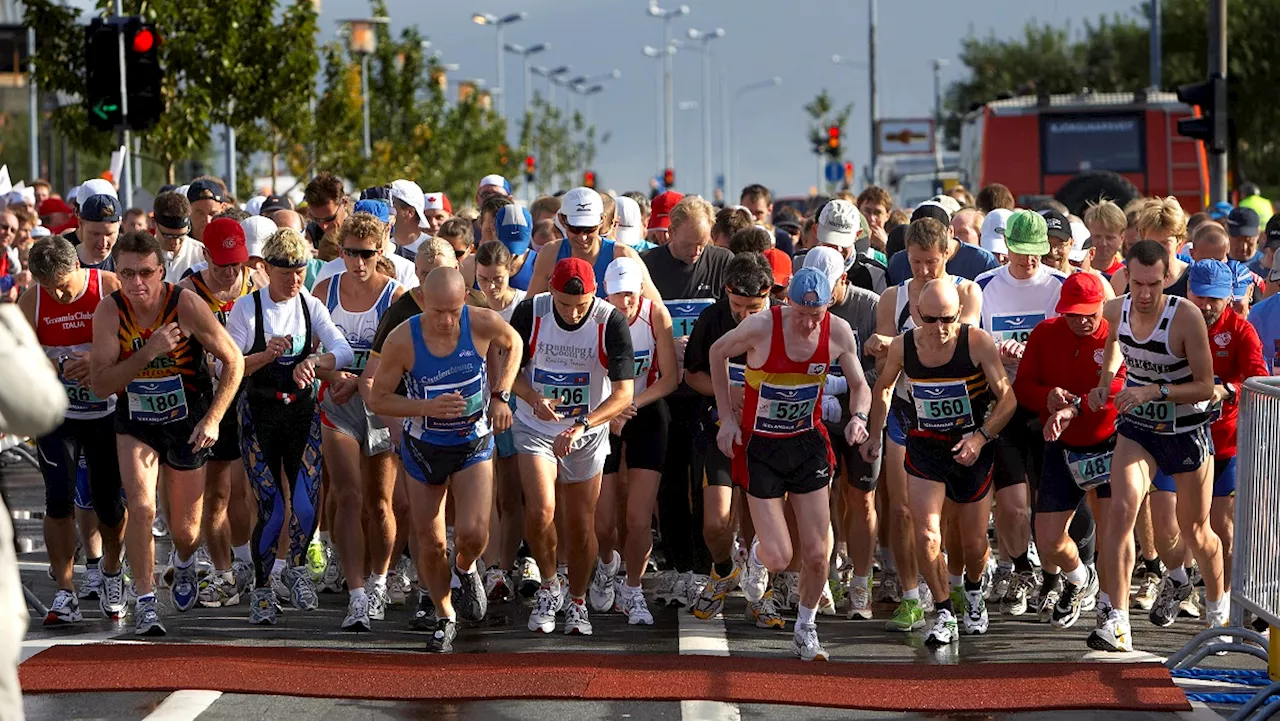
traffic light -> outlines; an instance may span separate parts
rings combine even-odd
[[[157,123],[165,108],[162,90],[163,76],[159,60],[159,50],[161,39],[154,25],[136,17],[130,19],[125,28],[125,51],[128,98],[128,124],[131,130],[139,131],[148,129]]]
[[[117,30],[96,17],[85,30],[84,58],[86,73],[84,100],[90,126],[98,130],[112,131],[124,123],[120,83],[119,40]]]
[[[675,181],[674,169],[668,168],[663,171],[663,185],[669,189],[674,187]]]
[[[86,29],[85,52],[86,84],[84,98],[89,124],[97,130],[112,131],[125,127],[124,105],[120,92],[120,56],[118,28],[97,17]],[[145,130],[153,126],[164,112],[162,89],[163,75],[159,61],[161,38],[154,25],[137,16],[124,21],[125,62],[128,96],[128,128],[134,130]]]
[[[534,156],[530,155],[525,157],[525,174],[527,182],[533,182],[536,171],[536,162]]]
[[[1179,120],[1177,124],[1180,135],[1202,141],[1210,152],[1226,153],[1228,144],[1228,133],[1227,81],[1221,74],[1213,74],[1206,81],[1180,87],[1177,91],[1177,97],[1179,101],[1197,108],[1199,116]]]
[[[837,155],[840,148],[840,136],[841,132],[839,126],[831,125],[828,129],[828,147],[832,156]]]
[[[588,170],[583,173],[583,186],[585,187],[594,189],[596,184],[596,177],[594,171]]]

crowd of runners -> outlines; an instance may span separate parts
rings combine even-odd
[[[1078,219],[1057,203],[1021,210],[1003,185],[951,192],[903,210],[878,186],[816,203],[809,216],[774,210],[769,189],[753,184],[725,207],[679,192],[607,194],[583,187],[521,204],[503,177],[485,176],[462,207],[406,178],[353,193],[327,172],[307,184],[300,208],[281,195],[238,201],[212,176],[160,190],[151,209],[124,209],[110,183],[91,179],[61,199],[44,183],[0,213],[0,288],[24,313],[68,394],[66,421],[37,442],[46,488],[45,541],[56,590],[45,625],[79,625],[87,600],[144,636],[164,635],[168,610],[244,605],[252,625],[317,609],[320,593],[348,594],[342,630],[376,631],[391,605],[410,604],[429,651],[444,652],[494,604],[525,604],[530,632],[591,635],[591,614],[622,613],[631,625],[655,624],[654,606],[680,606],[704,621],[725,613],[729,593],[746,596],[746,623],[793,633],[791,650],[803,660],[825,660],[817,616],[871,619],[879,602],[887,633],[923,631],[930,646],[955,644],[1006,617],[1032,616],[1102,651],[1129,651],[1148,624],[1169,626],[1185,615],[1219,627],[1228,619],[1239,385],[1280,367],[1279,220],[1245,206],[1189,215],[1172,197],[1093,202]],[[157,563],[154,539],[168,535],[174,552]],[[79,548],[88,571],[74,573]]]

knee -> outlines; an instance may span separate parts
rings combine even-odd
[[[554,527],[555,516],[554,507],[536,507],[532,505],[526,505],[525,514],[526,533],[542,537],[549,533]]]
[[[766,568],[772,570],[783,570],[790,564],[792,552],[789,544],[773,543],[762,542],[756,548],[756,556]]]
[[[927,548],[936,549],[940,547],[941,543],[941,533],[937,526],[923,527],[918,531],[917,536],[920,542]],[[962,545],[966,545],[966,541],[962,540]]]
[[[802,552],[802,562],[804,567],[812,569],[825,569],[829,563],[829,556],[825,543],[812,544],[814,547],[806,549]]]
[[[458,548],[465,548],[469,550],[478,550],[483,548],[487,544],[488,538],[488,527],[481,524],[469,524],[459,526],[455,526],[455,542]]]
[[[730,515],[726,517],[718,517],[704,518],[703,528],[704,538],[713,541],[724,538],[732,533],[732,519]]]
[[[901,528],[909,527],[912,517],[909,506],[905,503],[900,503],[895,499],[890,502],[890,513],[893,523],[897,525]]]
[[[127,500],[127,507],[130,520],[142,526],[150,528],[156,517],[156,506],[153,500],[138,497],[134,494],[130,494]]]

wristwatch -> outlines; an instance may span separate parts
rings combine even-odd
[[[592,426],[591,421],[585,416],[576,420],[576,424],[582,426],[584,433],[590,430]]]
[[[492,396],[495,397],[504,403],[509,403],[511,398],[511,392],[508,390],[495,390],[492,392]]]
[[[1159,384],[1158,388],[1160,395],[1160,400],[1167,400],[1169,393],[1169,389],[1168,385],[1164,384]]]
[[[988,432],[984,426],[978,426],[977,432],[981,434],[986,440],[988,442],[994,441],[995,437]]]
[[[1237,390],[1235,384],[1227,383],[1223,385],[1226,390],[1227,394],[1226,402],[1230,403],[1235,403],[1237,398]]]
[[[1072,401],[1072,405],[1078,413],[1082,411],[1083,399],[1078,396]]]
[[[867,413],[857,412],[852,414],[852,418],[861,419],[865,424],[869,424],[869,419]]]

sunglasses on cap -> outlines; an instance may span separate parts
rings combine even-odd
[[[934,316],[921,314],[920,319],[921,317],[922,324],[928,325],[933,324],[953,324],[959,320],[959,316],[958,314],[947,316]]]
[[[380,251],[377,249],[364,249],[345,247],[345,245],[342,249],[343,254],[352,258],[360,258],[365,260],[369,260],[375,257]]]
[[[731,295],[738,296],[738,297],[755,299],[756,298],[764,298],[769,297],[771,290],[767,289],[757,293],[749,293],[733,286],[726,286],[726,291]]]

